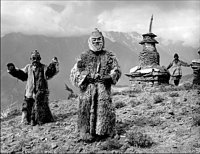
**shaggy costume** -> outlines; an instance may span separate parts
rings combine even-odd
[[[47,80],[48,80],[58,73],[58,63],[53,62],[48,66],[47,66],[41,63],[38,63],[36,67],[32,64],[28,64],[22,69],[13,69],[8,71],[8,73],[22,81],[27,81],[25,92],[25,97],[24,102],[22,106],[22,113],[26,113],[25,120],[28,124],[31,123],[32,125],[41,124],[53,121],[53,117],[50,110],[48,103],[48,99],[49,93]],[[9,63],[8,66],[14,65],[11,63]]]
[[[176,60],[174,59],[168,66],[167,69],[170,69],[172,66],[172,70],[171,77],[172,75],[172,80],[174,80],[174,83],[177,87],[179,84],[179,82],[182,76],[182,71],[181,66],[183,66],[187,67],[191,66],[191,65],[178,59]],[[179,58],[177,54],[175,54],[174,57],[175,58],[175,57]]]
[[[110,136],[115,134],[115,121],[116,117],[114,107],[112,106],[111,91],[111,85],[116,84],[121,75],[121,71],[116,58],[113,53],[102,49],[97,52],[90,50],[82,53],[79,60],[74,66],[71,71],[70,79],[73,85],[80,88],[79,102],[78,113],[78,130],[80,134],[81,139],[87,140],[88,136],[95,137],[96,135],[103,136]],[[95,79],[94,76],[98,73],[100,77]],[[91,50],[91,46],[89,43],[89,47]]]

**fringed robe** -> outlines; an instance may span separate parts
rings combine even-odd
[[[27,121],[30,122],[32,121],[35,124],[41,124],[53,121],[53,117],[50,110],[48,103],[49,90],[48,89],[48,84],[47,80],[48,80],[58,73],[58,66],[54,63],[52,63],[48,66],[45,65],[40,63],[36,68],[31,64],[27,64],[23,69],[15,69],[14,71],[10,72],[9,73],[13,76],[23,81],[27,81],[25,91],[25,103],[24,101],[22,108],[22,112],[23,110],[27,111]]]
[[[182,61],[183,60],[178,60],[177,64],[174,59],[168,66],[167,69],[170,69],[172,66],[171,76],[173,81],[174,80],[180,80],[182,76],[182,71],[181,66],[187,67],[191,66],[187,63]]]
[[[92,135],[111,135],[115,133],[115,123],[116,117],[114,108],[112,104],[111,95],[111,85],[116,84],[121,75],[121,71],[116,58],[112,52],[107,51],[103,50],[97,56],[93,51],[89,50],[81,54],[80,59],[74,66],[71,71],[70,79],[74,86],[80,87],[79,103],[78,112],[78,128],[81,134],[88,133]],[[86,80],[86,76],[94,76],[95,73],[99,73],[101,76],[106,75],[110,75],[112,79],[111,83],[106,83],[98,82],[90,83]]]

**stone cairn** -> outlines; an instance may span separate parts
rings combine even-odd
[[[156,44],[158,44],[158,43],[155,39],[156,35],[151,31],[152,29],[153,15],[152,15],[149,28],[149,33],[143,34],[143,40],[140,42],[138,43],[141,44],[143,46],[143,50],[139,53],[139,66],[136,66],[131,69],[130,68],[130,73],[124,74],[130,78],[131,85],[134,86],[138,86],[138,84],[146,86],[151,85],[149,86],[153,86],[163,84],[169,84],[170,75],[169,71],[163,66],[162,68],[159,64],[160,64],[160,56],[158,52],[157,53]]]
[[[193,74],[193,85],[200,85],[200,48],[198,49],[199,59],[192,60],[192,64]]]

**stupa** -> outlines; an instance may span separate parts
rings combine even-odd
[[[139,53],[139,65],[134,67],[130,69],[130,72],[125,74],[127,76],[128,76],[132,85],[138,84],[155,86],[156,85],[165,84],[169,84],[170,74],[168,70],[163,66],[161,68],[160,63],[160,56],[156,48],[156,44],[158,44],[158,41],[155,39],[156,35],[152,32],[153,14],[150,21],[149,30],[149,32],[145,34],[141,35],[143,36],[143,40],[140,42],[138,43],[141,44],[143,46],[143,50]]]

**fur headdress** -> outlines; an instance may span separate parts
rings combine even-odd
[[[176,52],[174,55],[174,59],[175,57],[179,58],[178,54]]]
[[[40,53],[36,50],[38,49],[35,50],[31,52],[31,56],[30,59],[32,60],[33,57],[35,57],[39,59],[40,60],[41,60]]]
[[[96,30],[91,33],[91,37],[96,37],[94,38],[103,37],[102,32],[101,32],[96,28],[94,29]]]
[[[95,51],[101,51],[104,47],[104,38],[102,34],[102,32],[100,32],[96,27],[95,29],[91,34],[88,40],[88,43],[90,50],[97,52]],[[101,47],[99,48],[93,44],[92,39],[94,38],[98,38],[101,37],[102,38]]]

